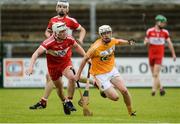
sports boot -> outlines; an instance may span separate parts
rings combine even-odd
[[[162,87],[162,89],[160,89],[160,95],[163,96],[165,95],[165,91]]]
[[[48,101],[42,98],[39,102],[29,107],[29,109],[42,109],[46,108],[47,102]]]
[[[64,102],[63,105],[64,112],[66,115],[70,115],[71,113],[71,112],[68,107],[67,102]]]
[[[67,101],[69,102],[66,102],[67,106],[70,111],[76,111],[76,108],[74,107],[72,102],[71,101]]]

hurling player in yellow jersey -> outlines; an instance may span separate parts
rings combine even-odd
[[[124,83],[124,81],[117,70],[115,66],[115,60],[114,53],[116,44],[117,45],[133,45],[135,44],[134,40],[127,40],[112,38],[112,30],[110,26],[108,25],[104,25],[99,27],[99,32],[100,38],[96,40],[96,42],[92,44],[92,45],[87,52],[82,61],[76,76],[75,75],[76,80],[79,80],[82,71],[85,65],[88,61],[90,58],[91,60],[91,66],[90,73],[94,78],[101,91],[105,92],[105,96],[111,100],[116,101],[119,99],[119,96],[115,89],[116,88],[120,91],[123,96],[124,101],[126,105],[129,115],[134,116],[137,114],[132,109],[131,97]]]

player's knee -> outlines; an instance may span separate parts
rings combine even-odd
[[[69,76],[69,80],[71,80],[71,82],[75,82],[75,76],[71,76],[70,78]]]
[[[156,78],[158,77],[158,74],[153,74],[153,77]]]
[[[112,97],[113,102],[114,101],[118,101],[119,97],[119,96],[116,95]]]
[[[107,95],[110,99],[114,101],[118,101],[119,97],[118,93],[114,92],[115,93],[107,94]]]
[[[51,80],[50,76],[48,75],[50,74],[46,74],[46,83],[49,83]]]
[[[128,94],[128,90],[126,89],[124,89],[120,92],[124,95],[127,95]]]
[[[114,101],[118,101],[119,100],[119,96],[116,96],[114,100]]]

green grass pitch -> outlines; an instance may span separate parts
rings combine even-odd
[[[49,98],[47,108],[42,110],[29,110],[29,106],[35,103],[39,100],[43,93],[43,89],[0,89],[0,123],[175,123],[180,122],[180,88],[167,88],[166,90],[167,94],[163,97],[159,96],[159,92],[155,97],[150,96],[151,88],[130,88],[129,90],[132,96],[133,104],[134,109],[137,111],[137,117],[132,117],[128,116],[126,108],[121,95],[119,101],[114,102],[103,98],[99,95],[99,90],[92,88],[90,91],[90,101],[89,108],[93,113],[93,117],[84,117],[82,113],[82,108],[78,106],[77,101],[80,99],[79,92],[76,89],[75,96],[73,102],[77,109],[78,110],[70,115],[64,115],[62,107],[62,104],[56,94],[55,89]]]

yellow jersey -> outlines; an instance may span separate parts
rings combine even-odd
[[[114,55],[115,47],[118,43],[119,45],[118,39],[112,38],[110,42],[106,44],[101,40],[103,39],[97,39],[91,46],[88,50],[86,54],[86,56],[90,58],[92,62],[92,66],[91,67],[90,72],[92,75],[96,75],[105,73],[110,72],[113,68],[115,64],[115,57]]]

